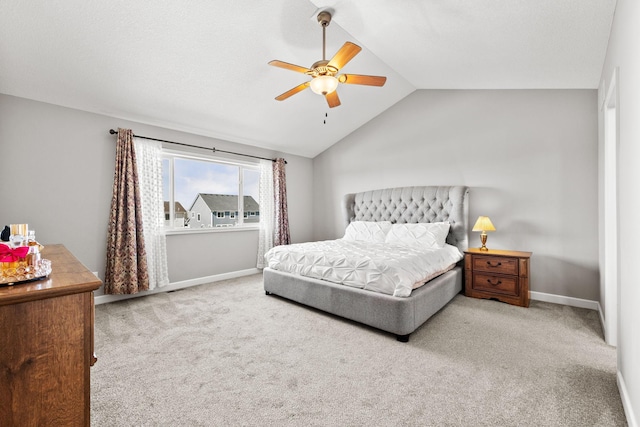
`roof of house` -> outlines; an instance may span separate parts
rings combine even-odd
[[[237,211],[238,207],[238,195],[209,194],[205,193],[199,193],[198,196],[202,198],[212,212],[223,211]],[[244,207],[245,211],[259,211],[259,205],[252,196],[244,196]]]
[[[175,203],[174,208],[174,212],[177,213],[184,213],[188,212],[186,210],[180,202],[173,202]],[[169,212],[169,201],[164,201],[164,213]]]

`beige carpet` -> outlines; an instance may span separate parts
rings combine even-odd
[[[172,292],[97,306],[95,319],[97,364],[92,368],[92,426],[562,426],[626,426],[615,376],[615,349],[604,344],[597,312],[534,301],[528,309],[491,301],[467,298],[460,295],[418,330],[407,344],[397,342],[394,336],[263,293],[261,274]]]

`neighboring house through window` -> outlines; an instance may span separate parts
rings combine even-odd
[[[206,227],[228,227],[237,226],[240,219],[238,211],[232,210],[238,206],[238,195],[232,195],[199,193],[189,210],[196,213],[199,217],[201,214]],[[242,205],[247,209],[251,209],[254,213],[259,210],[258,202],[251,196],[244,196]],[[254,216],[243,221],[244,225],[257,224],[259,221],[259,216]],[[208,223],[206,220],[208,217],[212,219]],[[243,219],[247,217],[243,213]]]
[[[259,221],[259,204],[258,206],[260,173],[258,164],[221,160],[208,156],[197,156],[166,150],[163,160],[163,194],[165,202],[165,226],[172,228],[188,228],[195,229],[224,227],[255,226]],[[173,217],[174,221],[169,220]]]
[[[174,221],[172,225],[170,218],[171,218],[170,201],[164,201],[164,205],[165,227],[172,227],[181,228],[187,226],[189,222],[189,218],[188,213],[180,202],[174,202]]]

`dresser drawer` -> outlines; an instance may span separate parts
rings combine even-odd
[[[493,256],[476,256],[473,257],[473,270],[478,271],[496,273],[511,275],[518,275],[518,258],[513,258]]]
[[[498,293],[508,295],[518,296],[518,278],[515,276],[503,276],[480,273],[473,273],[473,284],[472,286],[474,290],[483,291],[487,291],[493,293]]]

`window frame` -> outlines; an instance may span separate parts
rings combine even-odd
[[[246,161],[232,160],[215,155],[197,154],[182,151],[163,148],[162,160],[169,159],[169,209],[170,218],[175,217],[175,195],[174,159],[178,158],[183,159],[208,162],[238,167],[238,210],[234,212],[239,224],[234,226],[220,227],[177,227],[173,226],[174,221],[170,221],[170,226],[164,225],[165,234],[203,233],[204,232],[223,232],[236,231],[257,230],[259,227],[259,223],[244,223],[244,170],[251,170],[260,173],[260,164],[256,161]]]

